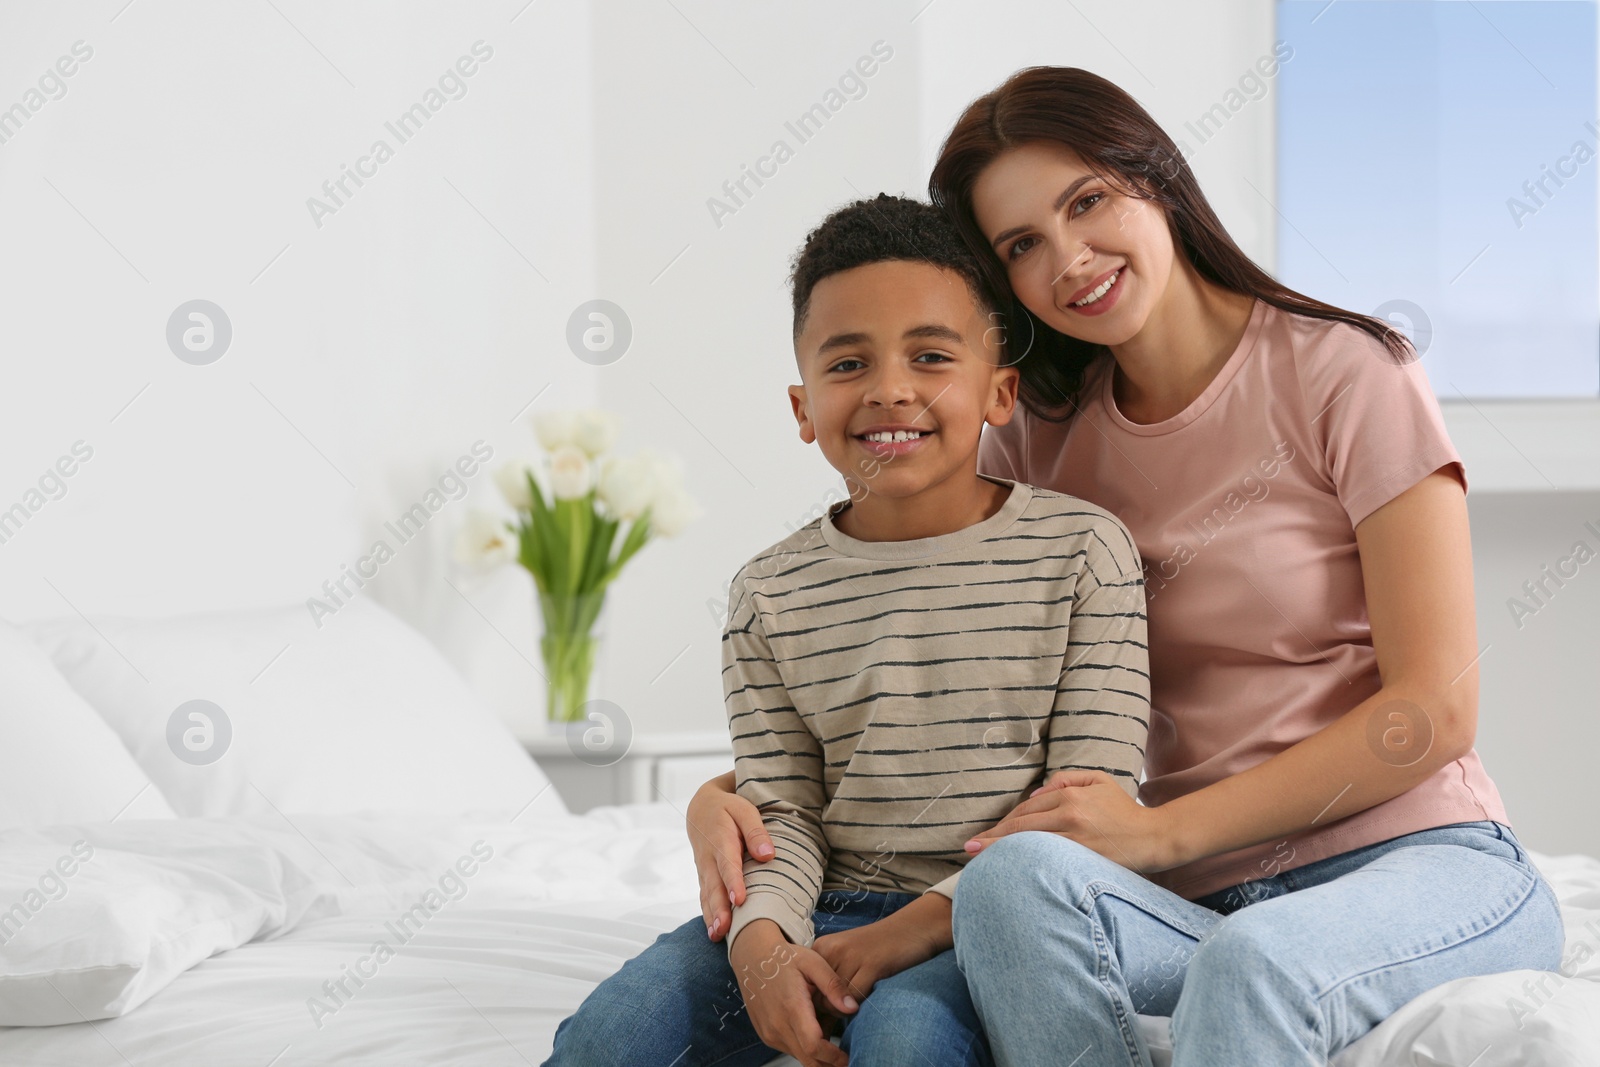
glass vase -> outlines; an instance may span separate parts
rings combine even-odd
[[[544,627],[540,647],[546,678],[546,718],[551,723],[582,722],[582,709],[588,698],[599,637],[593,632],[605,598],[603,593],[573,595],[540,593],[539,598]]]

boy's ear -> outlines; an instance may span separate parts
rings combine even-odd
[[[805,389],[805,385],[792,385],[787,388],[793,412],[798,423],[801,440],[807,444],[815,443],[816,437],[809,415]]]
[[[1002,366],[995,369],[991,387],[991,400],[984,420],[991,425],[1005,425],[1011,421],[1017,401],[1020,382],[1020,373],[1015,366]]]

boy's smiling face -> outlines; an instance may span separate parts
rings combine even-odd
[[[830,464],[846,477],[853,500],[877,494],[887,499],[905,499],[957,479],[948,489],[966,491],[976,476],[976,452],[983,423],[1008,423],[1014,410],[1020,373],[1005,365],[1000,331],[958,273],[920,261],[886,260],[831,274],[814,285],[796,351],[803,384],[788,389],[803,441],[818,444]]]

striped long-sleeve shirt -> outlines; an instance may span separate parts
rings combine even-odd
[[[845,501],[746,563],[733,578],[723,642],[723,680],[739,793],[759,808],[777,853],[768,863],[746,862],[747,900],[734,910],[727,945],[755,918],[772,918],[794,944],[810,944],[819,893],[828,890],[953,894],[969,838],[996,823],[1049,774],[1067,767],[1104,770],[1136,798],[1148,732],[1149,692],[1142,564],[1127,530],[1112,513],[1076,498],[1001,478],[989,479],[1012,489],[1002,508],[989,518],[950,534],[906,541],[866,542],[844,535],[831,521]]]

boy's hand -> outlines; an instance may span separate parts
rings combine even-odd
[[[762,919],[745,926],[731,948],[730,959],[755,1033],[766,1046],[791,1055],[805,1067],[848,1067],[848,1056],[828,1040],[818,1019],[813,999],[814,991],[840,1016],[853,1013],[859,1005],[825,960],[812,949],[790,943],[775,922]]]
[[[821,936],[814,943],[814,948],[856,997],[864,999],[878,982],[935,957],[953,945],[950,899],[938,893],[926,893],[885,918],[852,930]]]

